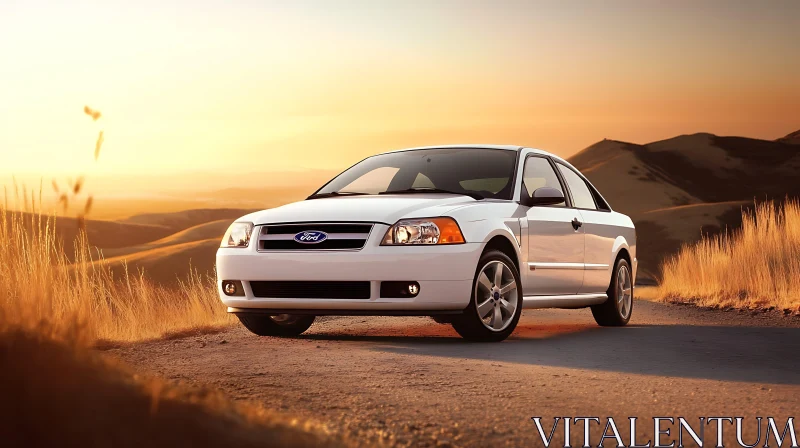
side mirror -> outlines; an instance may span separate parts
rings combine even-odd
[[[557,205],[565,202],[565,198],[562,192],[554,188],[548,187],[542,187],[535,190],[532,196],[522,195],[523,205],[531,207],[532,206],[542,206]]]

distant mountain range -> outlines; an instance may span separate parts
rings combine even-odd
[[[639,244],[640,278],[653,278],[657,276],[660,263],[665,257],[676,252],[682,244],[698,240],[702,234],[715,234],[725,229],[738,227],[741,223],[741,210],[752,206],[754,202],[800,196],[800,130],[774,141],[737,137],[726,137],[703,133],[682,136],[642,145],[613,140],[603,140],[570,157],[569,161],[582,171],[599,189],[614,209],[630,215],[636,223]]]
[[[777,140],[779,142],[787,143],[796,145],[800,144],[800,130],[794,132],[789,134],[784,137]]]

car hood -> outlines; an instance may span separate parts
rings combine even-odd
[[[444,194],[403,194],[401,195],[377,195],[322,198],[297,202],[267,210],[256,212],[239,219],[241,221],[250,221],[257,225],[262,224],[298,222],[376,222],[391,225],[403,218],[418,218],[444,216],[457,208],[477,202],[473,197]]]

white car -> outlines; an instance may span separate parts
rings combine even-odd
[[[305,200],[241,217],[227,230],[216,258],[219,292],[222,301],[251,332],[260,335],[293,336],[306,331],[318,315],[431,316],[440,323],[450,323],[464,339],[500,342],[512,333],[524,308],[590,308],[598,325],[624,326],[631,317],[637,261],[635,228],[629,216],[614,212],[596,189],[567,160],[540,150],[517,146],[461,145],[407,149],[372,156],[349,168]]]

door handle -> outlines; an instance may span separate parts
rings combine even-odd
[[[574,218],[571,223],[573,228],[577,231],[583,224],[581,221],[576,218]]]

